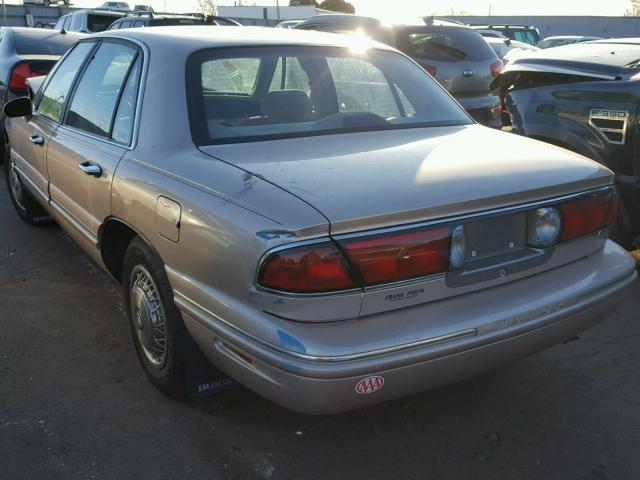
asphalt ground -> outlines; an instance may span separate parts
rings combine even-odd
[[[0,174],[0,479],[175,479],[560,479],[592,480],[640,478],[640,284],[636,284],[617,313],[570,344],[560,345],[473,380],[363,410],[334,416],[311,417],[289,412],[242,388],[204,400],[178,401],[163,396],[146,381],[133,350],[118,288],[57,226],[31,227],[21,222],[10,206],[3,174]]]

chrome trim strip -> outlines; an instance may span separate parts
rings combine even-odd
[[[84,235],[89,240],[95,245],[98,246],[98,241],[96,236],[92,234],[90,230],[76,219],[76,218],[61,205],[54,200],[52,198],[49,202],[50,205],[68,221],[74,225],[78,231]]]
[[[334,297],[341,294],[349,293],[364,292],[418,283],[424,281],[429,281],[444,277],[447,273],[442,273],[404,280],[397,282],[340,291],[305,294],[278,291],[262,287],[258,282],[259,275],[265,261],[272,254],[287,249],[327,242],[343,240],[388,233],[392,233],[438,225],[444,225],[456,222],[467,222],[504,214],[520,212],[546,205],[552,205],[569,200],[610,190],[614,188],[613,184],[608,185],[558,197],[502,208],[474,213],[410,224],[339,235],[316,238],[296,242],[281,244],[265,252],[261,257],[255,273],[254,284],[257,291],[270,293],[287,297],[305,298],[316,297]]]
[[[373,358],[443,343],[479,335],[477,329],[470,329],[395,346],[348,355],[326,356],[309,355],[284,349],[262,340],[246,332],[195,302],[178,291],[174,290],[174,300],[179,309],[184,310],[209,329],[211,326],[197,317],[207,316],[221,323],[247,339],[274,352],[302,361],[314,363],[332,364]]]
[[[44,202],[46,205],[49,201],[49,196],[39,187],[26,171],[19,166],[19,165],[14,162],[13,164],[15,169],[20,175],[22,180],[26,181],[31,189],[33,193],[37,194]]]

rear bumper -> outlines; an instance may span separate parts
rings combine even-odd
[[[452,299],[402,310],[402,315],[424,318],[424,323],[442,311],[450,311],[452,328],[450,336],[419,338],[415,344],[396,345],[392,344],[393,332],[389,331],[389,349],[366,352],[359,356],[333,356],[311,355],[293,345],[287,350],[244,335],[211,318],[196,306],[177,296],[175,301],[183,312],[185,323],[194,338],[214,364],[244,385],[276,403],[297,411],[312,414],[334,413],[363,407],[455,382],[517,359],[568,339],[607,317],[619,303],[622,294],[636,279],[634,263],[627,254],[621,255],[618,247],[608,242],[607,248],[616,254],[607,261],[624,259],[624,265],[610,265],[615,273],[594,289],[594,284],[575,278],[566,280],[578,282],[571,295],[559,300],[550,293],[555,288],[548,275],[574,277],[570,266],[506,285]],[[384,377],[382,389],[366,394],[358,393],[355,388],[359,381],[373,375]],[[500,304],[502,298],[513,296],[514,288],[522,289],[522,304],[517,312],[510,306]],[[583,273],[591,267],[603,269],[603,256],[579,260]],[[494,328],[474,327],[472,323],[475,318],[485,317],[489,313]],[[314,325],[312,329],[338,330],[340,322]],[[531,303],[531,288],[538,289],[544,305]],[[362,318],[362,328],[376,323],[376,319]],[[294,340],[303,346],[308,341],[298,337]],[[546,282],[549,292],[540,289]]]

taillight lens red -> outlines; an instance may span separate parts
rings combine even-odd
[[[492,76],[496,76],[502,71],[504,67],[504,63],[502,60],[498,59],[497,61],[493,63],[490,67]]]
[[[356,286],[342,255],[331,241],[318,244],[293,248],[274,253],[267,258],[261,270],[259,277],[259,283],[266,288],[282,291],[304,293],[328,292],[352,288]]]
[[[361,239],[354,239],[344,240],[340,242],[347,252],[355,267],[359,270],[366,286],[389,282],[399,281],[448,271],[451,245],[451,233],[449,228],[437,228],[437,229],[413,231],[404,233],[396,233]]]
[[[434,66],[424,63],[420,63],[420,66],[428,73],[433,77],[435,77],[437,72],[437,68]]]
[[[27,90],[28,88],[26,81],[29,78],[36,77],[44,74],[41,72],[33,71],[29,63],[19,63],[14,69],[11,76],[9,84],[9,88],[12,90]]]
[[[614,224],[616,219],[618,206],[618,200],[614,190],[610,190],[588,196],[582,197],[562,203],[558,207],[562,215],[562,226],[559,241],[566,241],[598,232],[599,231]]]

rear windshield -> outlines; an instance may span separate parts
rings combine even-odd
[[[88,30],[95,33],[104,31],[119,17],[101,15],[89,14],[87,20],[87,24]]]
[[[60,56],[65,53],[68,48],[75,43],[78,37],[70,34],[61,34],[57,31],[49,30],[35,29],[32,31],[25,30],[18,32],[14,30],[14,35],[16,51],[19,55],[56,55]]]
[[[197,18],[159,18],[152,21],[152,26],[164,26],[187,25],[200,25],[204,24],[204,20]]]
[[[402,29],[395,33],[399,49],[408,55],[415,58],[449,62],[462,61],[481,61],[490,59],[495,57],[495,53],[479,33],[467,28],[453,28],[449,27],[440,29],[429,27],[411,27],[406,29]]]
[[[418,66],[397,53],[379,50],[356,53],[344,48],[314,47],[266,47],[262,48],[203,51],[192,57],[188,65],[191,125],[195,144],[231,143],[323,134],[465,124],[471,123],[467,114],[443,90],[439,85]]]

